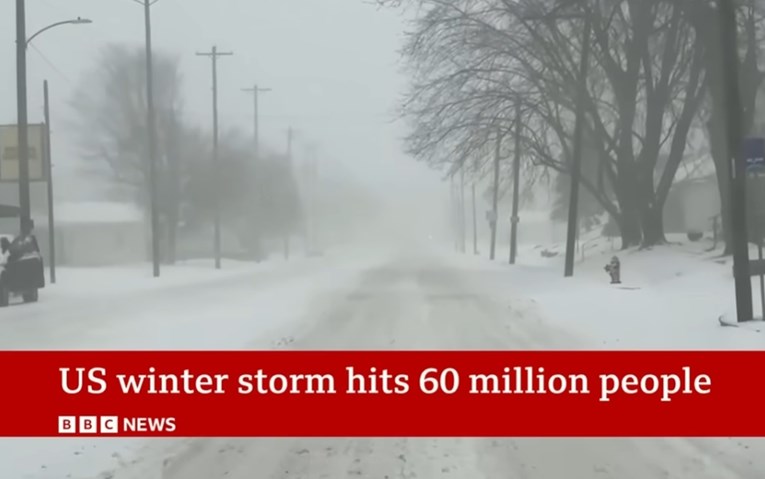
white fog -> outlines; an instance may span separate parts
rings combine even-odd
[[[0,334],[0,479],[322,479],[359,478],[560,479],[755,479],[765,476],[765,435],[756,405],[763,389],[756,379],[741,387],[762,361],[765,302],[765,62],[765,9],[759,0],[7,0],[0,7]],[[138,397],[83,395],[83,368],[77,390],[50,386],[49,351],[92,372],[111,364],[128,378],[146,361],[185,357],[189,369],[238,368],[287,351],[272,368],[318,370],[344,353],[350,363],[376,357],[401,361],[378,370],[415,368],[412,351],[455,363],[449,368],[459,380],[460,365],[506,356],[571,368],[585,361],[612,381],[608,405],[558,398],[538,368],[505,367],[503,400],[490,396],[486,374],[483,391],[399,392],[383,398],[274,400],[269,391],[231,400],[228,391],[177,393],[170,417],[164,391],[133,390]],[[649,402],[669,383],[689,382],[691,366],[710,369],[702,391],[685,388],[678,400]],[[512,370],[538,371],[539,397],[526,399],[509,385]],[[254,359],[214,363],[233,351]],[[104,419],[121,425],[106,431]]]

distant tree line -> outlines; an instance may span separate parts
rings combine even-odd
[[[297,184],[289,159],[284,154],[266,153],[256,158],[252,140],[231,131],[222,132],[219,141],[219,168],[212,163],[212,133],[190,123],[184,116],[183,80],[177,57],[159,52],[154,54],[154,93],[157,125],[158,198],[163,244],[163,261],[175,262],[180,232],[204,231],[212,223],[216,201],[220,204],[223,225],[226,231],[235,236],[242,248],[252,256],[261,257],[263,241],[301,231],[301,212]],[[95,171],[109,182],[115,195],[127,197],[148,213],[150,184],[147,135],[147,107],[145,81],[145,54],[142,48],[111,44],[103,50],[89,73],[77,88],[72,105],[77,114],[75,125],[83,155]]]

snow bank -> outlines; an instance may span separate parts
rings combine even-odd
[[[578,252],[574,278],[563,278],[563,245],[526,245],[520,248],[517,266],[508,266],[507,249],[500,249],[493,265],[484,257],[462,257],[456,260],[460,265],[484,273],[476,277],[492,277],[488,287],[527,317],[537,317],[578,336],[586,342],[578,346],[614,349],[759,349],[765,346],[765,324],[758,322],[738,328],[721,328],[717,319],[721,314],[734,317],[735,303],[731,262],[720,257],[721,250],[711,250],[711,242],[693,243],[673,236],[673,243],[642,251],[636,249],[621,251],[608,239],[591,238],[581,241],[587,248]],[[622,266],[622,286],[611,285],[603,268],[613,255],[618,255]],[[752,280],[755,314],[759,314],[759,284],[756,278]],[[550,258],[542,257],[542,251],[557,252],[557,256]]]
[[[55,211],[56,222],[77,224],[90,223],[141,223],[144,221],[143,214],[139,208],[130,203],[100,201],[96,202],[64,202],[57,205]],[[45,224],[47,219],[44,215],[37,221],[41,224]]]
[[[508,249],[499,249],[495,263],[483,257],[448,254],[457,265],[472,272],[472,278],[482,289],[507,305],[511,313],[510,320],[541,323],[566,332],[556,345],[562,349],[725,350],[756,350],[765,348],[765,324],[761,322],[734,328],[721,328],[716,317],[727,312],[732,318],[735,305],[731,261],[720,257],[721,250],[712,250],[709,242],[691,243],[675,237],[672,244],[653,248],[649,251],[617,251],[608,239],[590,239],[583,259],[580,251],[573,278],[563,278],[563,257],[542,258],[541,251],[563,251],[562,245],[534,245],[522,247],[515,267],[508,264]],[[706,461],[711,457],[726,458],[728,464],[751,464],[751,457],[765,457],[765,441],[758,439],[723,438],[704,440],[671,439],[675,448],[690,448],[689,453]],[[624,286],[639,289],[624,289],[611,285],[603,267],[614,253],[619,256],[622,266]],[[755,313],[759,312],[759,283],[755,277],[752,282]],[[750,257],[757,257],[754,248]]]

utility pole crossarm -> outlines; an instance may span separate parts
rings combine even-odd
[[[213,57],[222,56],[232,56],[234,52],[218,52],[215,46],[211,52],[197,52],[196,55],[199,56]]]
[[[255,86],[256,87],[248,88],[243,88],[242,91],[245,92],[251,93],[258,92],[269,92],[273,90],[270,88],[262,88]]]

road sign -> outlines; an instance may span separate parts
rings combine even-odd
[[[765,171],[765,138],[746,138],[743,142],[743,159],[745,162],[747,174],[758,173]]]
[[[0,125],[0,182],[18,182],[19,178],[18,135],[18,129],[16,125]],[[45,126],[42,124],[28,124],[29,166],[29,181],[45,181],[45,170],[43,161],[44,155],[44,136]]]

